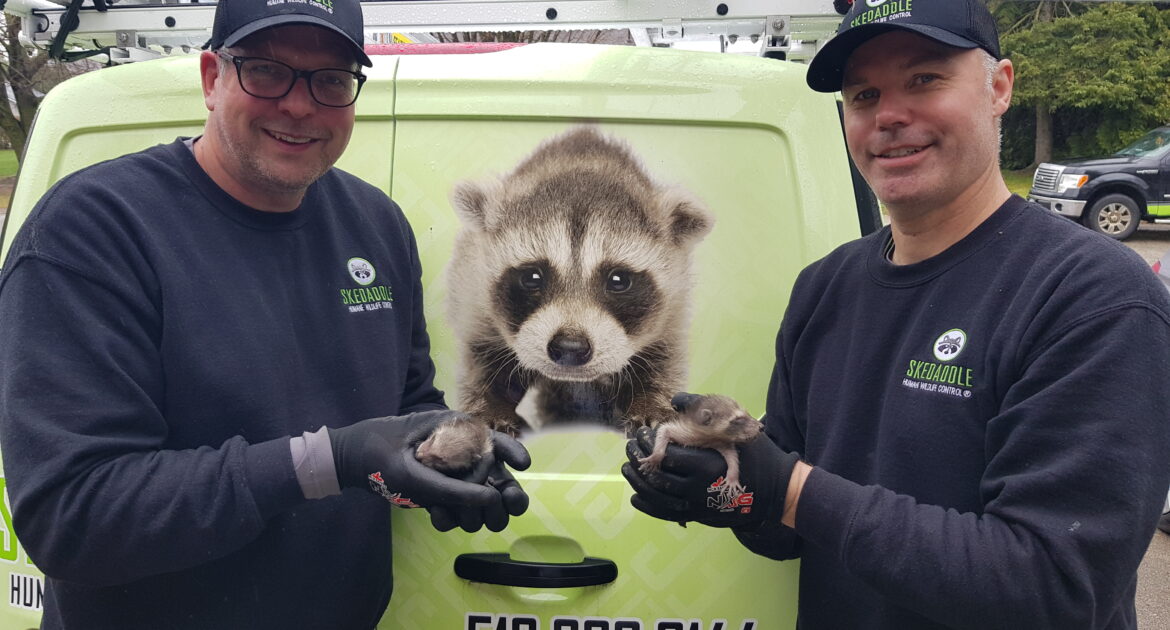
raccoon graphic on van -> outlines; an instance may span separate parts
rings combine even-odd
[[[584,125],[544,142],[509,173],[497,179],[456,183],[450,198],[461,223],[448,269],[448,319],[460,348],[459,409],[511,434],[545,425],[573,422],[600,424],[627,431],[673,418],[671,395],[684,387],[693,250],[714,225],[711,214],[685,191],[655,183],[625,144]]]

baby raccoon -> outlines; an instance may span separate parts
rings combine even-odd
[[[416,457],[421,463],[450,476],[459,476],[473,469],[492,448],[491,430],[484,423],[467,417],[454,417],[441,423],[416,449]]]
[[[651,454],[639,460],[640,470],[644,473],[657,470],[666,454],[667,445],[671,442],[685,446],[715,449],[723,456],[727,464],[727,471],[723,483],[737,493],[744,491],[739,482],[739,465],[737,445],[755,439],[763,431],[763,425],[749,414],[732,398],[720,395],[699,395],[680,393],[674,396],[671,402],[678,415],[676,419],[661,424],[657,427],[654,447]]]

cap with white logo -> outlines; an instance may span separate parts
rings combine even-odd
[[[819,50],[809,65],[806,81],[812,89],[821,92],[835,92],[841,89],[846,62],[856,48],[877,35],[894,30],[910,31],[947,45],[965,49],[982,48],[997,59],[1001,58],[998,33],[995,21],[982,0],[853,0],[852,6],[839,27],[836,35]]]

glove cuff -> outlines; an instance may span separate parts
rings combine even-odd
[[[305,497],[309,499],[317,499],[341,493],[330,438],[326,426],[315,432],[304,432],[302,436],[290,438],[293,463],[297,478]]]
[[[776,470],[776,479],[777,486],[774,490],[775,495],[769,505],[767,516],[761,526],[780,526],[786,506],[787,493],[796,464],[801,460],[800,453],[784,451],[780,459],[780,462]]]

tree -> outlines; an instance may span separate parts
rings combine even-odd
[[[96,68],[96,64],[85,61],[66,63],[52,61],[46,49],[24,46],[19,39],[21,28],[21,18],[10,14],[4,14],[3,58],[0,62],[0,81],[8,97],[8,107],[0,107],[0,132],[20,159],[37,108],[45,93],[54,85],[76,74]]]
[[[1001,27],[1006,26],[1003,31],[1004,35],[1027,30],[1038,24],[1051,23],[1057,15],[1064,16],[1076,15],[1079,10],[1083,12],[1083,8],[1062,0],[1041,0],[1034,5],[1004,0],[992,0],[990,7],[1001,23]],[[1053,134],[1052,129],[1053,117],[1051,104],[1048,100],[1042,99],[1033,104],[1034,124],[1032,131],[1033,147],[1031,169],[1042,162],[1046,162],[1052,160]]]
[[[1031,167],[1052,158],[1055,137],[1061,138],[1063,153],[1099,153],[1118,148],[1147,130],[1170,119],[1170,13],[1150,4],[1106,3],[1079,10],[1070,9],[1050,20],[1032,19],[1026,28],[1010,29],[1001,39],[1004,55],[1012,59],[1017,75],[1013,104],[1035,110],[1036,143]],[[1069,124],[1078,120],[1078,128]]]

